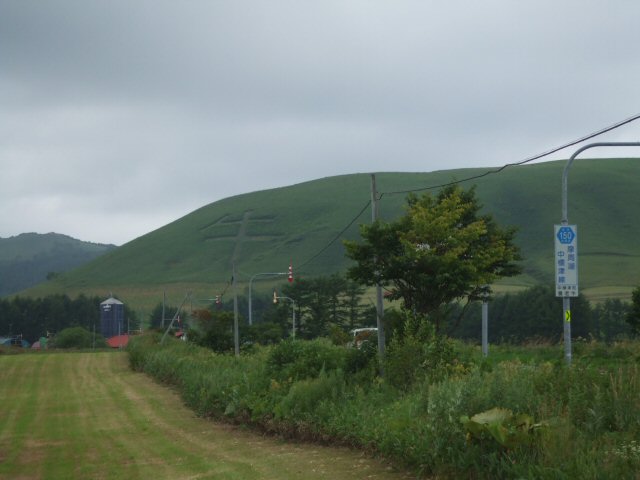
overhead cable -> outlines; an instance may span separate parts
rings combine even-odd
[[[483,173],[459,180],[457,180],[442,184],[401,191],[384,192],[380,194],[379,199],[385,195],[404,194],[421,191],[443,188],[449,186],[474,180],[485,177],[489,175],[498,173],[511,166],[519,166],[542,158],[564,149],[578,144],[590,139],[611,131],[636,120],[640,118],[640,113],[633,116],[580,138],[551,149],[518,162],[510,163],[504,165],[494,170],[490,170]]]
[[[466,178],[441,184],[412,189],[399,191],[381,192],[378,198],[380,199],[385,195],[405,194],[415,192],[437,189],[482,178],[492,174],[497,174],[509,167],[522,165],[542,158],[569,147],[573,146],[611,131],[630,123],[640,118],[640,113],[626,119],[556,147],[539,154],[529,157],[517,162],[506,164],[496,169],[487,171],[483,173]],[[304,262],[297,268],[302,268],[314,260],[338,240],[355,222],[371,204],[371,199],[366,204],[354,218],[326,245],[314,255]]]

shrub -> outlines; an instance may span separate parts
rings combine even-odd
[[[287,419],[296,422],[302,420],[311,420],[316,412],[317,406],[322,402],[328,402],[334,405],[342,396],[345,388],[344,377],[341,371],[337,370],[328,374],[322,370],[317,378],[310,378],[296,382],[290,388],[288,394],[275,406],[275,415],[277,419]]]
[[[55,348],[68,349],[74,348],[76,349],[91,348],[94,346],[97,348],[102,348],[106,347],[106,343],[102,335],[93,333],[82,327],[70,327],[59,332],[55,337],[52,343]]]
[[[420,365],[445,372],[440,378],[424,373],[416,376],[411,387],[400,390],[381,379],[357,382],[353,379],[375,364],[375,354],[333,346],[327,341],[288,341],[273,347],[256,349],[254,353],[238,357],[219,354],[174,339],[158,346],[156,337],[133,338],[128,347],[131,364],[163,381],[175,385],[188,405],[200,414],[259,426],[264,429],[301,438],[353,445],[384,456],[425,475],[437,478],[635,478],[640,464],[637,439],[640,435],[640,373],[637,363],[627,361],[613,368],[593,365],[590,356],[586,361],[575,357],[573,365],[513,361],[494,362],[490,368],[470,367],[458,373],[456,362],[428,363],[431,354],[436,359],[448,358],[449,348],[422,348],[419,353],[425,358]],[[523,414],[513,419],[508,415],[497,424],[479,422],[476,440],[468,440],[461,416],[471,417],[496,407]],[[549,425],[533,435],[531,418]],[[637,346],[625,343],[625,349],[635,354]]]
[[[427,379],[431,382],[439,381],[455,371],[458,364],[457,355],[452,341],[445,336],[437,334],[432,324],[420,321],[420,319],[407,318],[405,327],[402,335],[395,335],[388,348],[385,363],[386,376],[392,384],[398,388],[405,390],[409,389],[415,383]]]
[[[317,339],[309,341],[286,340],[273,347],[267,359],[267,372],[273,379],[295,381],[318,377],[321,371],[329,372],[344,368],[346,363],[347,348],[336,346],[326,339]]]

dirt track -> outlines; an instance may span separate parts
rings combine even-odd
[[[0,479],[108,479],[299,479],[374,479],[387,480],[405,478],[381,463],[350,450],[288,443],[196,417],[171,390],[157,384],[146,376],[129,370],[125,353],[74,353],[70,354],[33,354],[0,357]]]

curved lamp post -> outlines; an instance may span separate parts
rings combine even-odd
[[[588,149],[599,147],[635,147],[640,146],[640,142],[599,142],[586,145],[575,151],[568,161],[564,169],[562,179],[562,226],[568,226],[568,176],[569,170],[573,162],[579,154]],[[567,364],[571,364],[572,357],[571,342],[571,325],[570,296],[563,296],[563,317],[564,331],[565,359]]]

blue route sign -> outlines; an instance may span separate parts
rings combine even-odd
[[[563,226],[559,228],[556,236],[561,244],[571,244],[575,238],[576,235],[573,229],[569,226]]]
[[[578,285],[578,260],[577,237],[577,225],[555,225],[555,262],[556,284],[556,296],[561,297],[577,297],[579,292]]]

